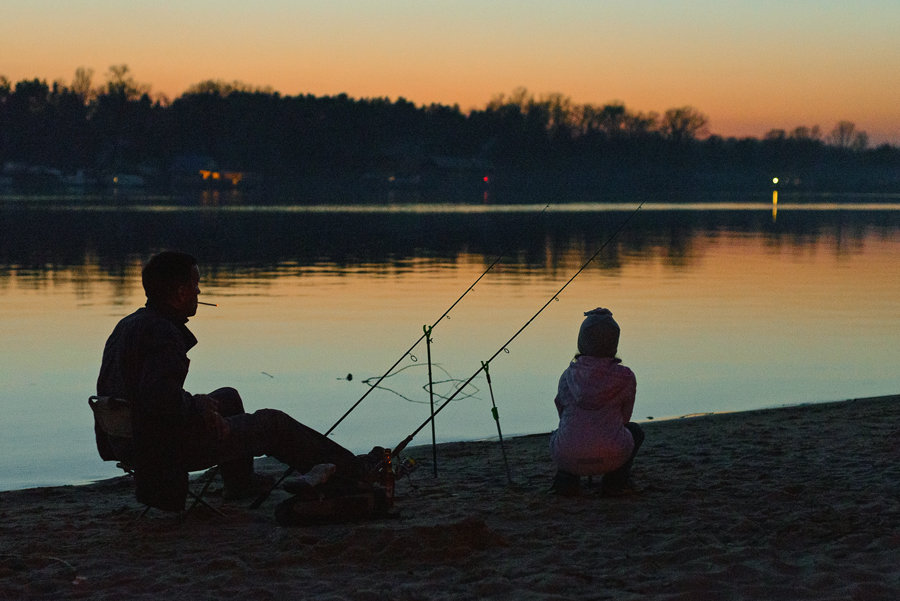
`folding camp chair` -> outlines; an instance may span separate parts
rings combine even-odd
[[[131,413],[132,406],[129,400],[115,397],[91,395],[88,401],[100,429],[109,437],[120,444],[112,446],[129,446],[133,438]],[[207,471],[201,489],[197,492],[187,490],[193,501],[185,514],[195,509],[198,505],[202,505],[219,515],[224,517],[224,513],[203,499],[218,471],[218,465]],[[116,466],[130,475],[134,476],[134,469],[129,457],[115,457]],[[147,505],[140,517],[144,516],[151,508]]]

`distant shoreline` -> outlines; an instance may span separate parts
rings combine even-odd
[[[900,394],[826,401],[783,404],[751,409],[730,411],[704,412],[680,415],[659,417],[635,418],[635,421],[645,424],[663,423],[710,418],[714,418],[718,416],[766,414],[775,411],[787,409],[799,409],[811,407],[822,407],[835,406],[843,404],[875,402],[900,402]],[[0,491],[0,495],[9,492],[47,488],[55,488],[61,486],[91,486],[118,479],[122,476],[114,476],[109,478],[41,486],[9,489]],[[436,446],[450,445],[488,443],[500,444],[498,438],[494,436],[466,439],[443,440],[438,442]],[[549,436],[551,431],[522,434],[508,434],[504,437],[505,441],[536,438]],[[419,457],[430,453],[431,443],[420,443],[409,447],[409,452],[416,451]],[[257,461],[273,461],[263,458],[257,458]]]

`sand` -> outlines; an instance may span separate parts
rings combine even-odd
[[[575,499],[546,494],[553,472],[547,453],[548,434],[506,439],[512,483],[508,482],[498,441],[443,444],[438,447],[438,478],[433,477],[430,446],[407,449],[421,468],[397,484],[396,519],[296,528],[279,527],[274,520],[274,505],[288,496],[279,490],[258,510],[210,497],[227,514],[224,518],[199,510],[182,519],[155,510],[142,519],[127,476],[87,485],[0,492],[0,599],[350,599],[358,601],[448,599],[730,599],[900,599],[900,396],[645,422],[647,438],[632,475],[641,492],[622,498],[604,498],[591,486]],[[282,466],[270,460],[258,460],[258,470],[280,473]]]

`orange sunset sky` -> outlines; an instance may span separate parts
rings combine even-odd
[[[594,0],[320,1],[142,0],[4,0],[0,9],[0,74],[13,82],[33,78],[70,82],[77,67],[93,68],[95,84],[101,84],[110,65],[127,64],[136,80],[173,99],[191,85],[210,78],[271,87],[282,94],[347,95],[354,97],[403,97],[417,104],[457,104],[462,109],[483,108],[492,97],[524,87],[537,96],[558,91],[578,103],[624,102],[631,111],[658,112],[690,104],[708,116],[712,134],[761,137],[770,129],[819,125],[826,135],[838,120],[849,120],[868,133],[872,144],[900,144],[900,3],[896,0],[751,0],[617,1]]]

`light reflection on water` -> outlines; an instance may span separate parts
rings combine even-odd
[[[104,339],[119,318],[143,303],[138,277],[142,260],[161,247],[177,246],[195,253],[203,264],[202,296],[220,307],[204,307],[190,325],[199,338],[186,388],[199,393],[225,384],[238,387],[250,408],[277,407],[324,431],[367,389],[365,379],[379,376],[502,253],[502,259],[433,332],[438,396],[448,396],[535,314],[636,206],[566,208],[538,206],[510,205],[516,209],[434,211],[434,207],[266,208],[215,210],[179,207],[178,212],[105,208],[87,220],[67,208],[4,209],[0,264],[0,303],[3,422],[0,426],[0,489],[91,479],[117,473],[95,455],[86,398],[91,394]],[[552,400],[558,375],[571,357],[581,312],[599,305],[611,307],[623,328],[620,356],[638,373],[637,419],[896,393],[900,385],[896,376],[900,242],[897,204],[792,204],[780,201],[776,223],[766,202],[693,207],[646,203],[640,215],[490,366],[504,435],[548,431],[555,423]],[[421,345],[334,433],[334,439],[357,450],[398,443],[427,417],[425,347]],[[471,390],[438,416],[439,439],[469,439],[496,435],[485,384],[479,377]],[[427,428],[413,444],[428,443]]]
[[[816,195],[811,199],[788,195],[786,200],[777,201],[777,191],[773,191],[772,201],[731,201],[661,202],[634,200],[623,202],[512,203],[504,204],[486,202],[478,204],[402,202],[387,204],[365,204],[319,203],[301,204],[273,202],[255,204],[238,201],[224,204],[216,202],[198,205],[193,202],[175,202],[172,197],[154,197],[140,196],[115,202],[104,196],[58,196],[46,197],[24,196],[3,196],[0,201],[15,205],[39,205],[43,208],[57,208],[70,211],[121,213],[127,211],[139,212],[180,213],[214,212],[220,213],[303,213],[378,214],[488,214],[549,212],[554,213],[610,213],[634,211],[638,206],[645,211],[749,211],[758,212],[770,210],[773,204],[778,204],[779,209],[793,211],[900,211],[900,194],[862,194]]]

